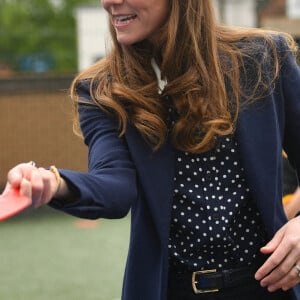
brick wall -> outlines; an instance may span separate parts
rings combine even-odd
[[[72,130],[72,119],[71,102],[67,90],[72,79],[73,78],[42,78],[20,79],[0,80],[0,139],[1,143],[0,158],[0,184],[2,188],[6,180],[7,171],[12,167],[18,163],[33,160],[40,166],[47,167],[53,164],[59,167],[83,171],[86,170],[87,158],[87,150],[83,143],[82,139],[76,136]]]

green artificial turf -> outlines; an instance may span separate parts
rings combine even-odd
[[[128,246],[129,228],[129,217],[119,220],[98,220],[95,228],[84,228],[78,227],[78,219],[61,213],[34,213],[21,217],[16,217],[0,223],[0,299],[8,300],[120,300],[122,280]]]

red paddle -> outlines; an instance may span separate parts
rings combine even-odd
[[[26,208],[31,205],[31,199],[27,197],[20,194],[19,190],[15,189],[13,189],[4,195],[0,195],[0,221],[2,221],[20,212]]]

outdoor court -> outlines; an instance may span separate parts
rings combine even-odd
[[[21,217],[14,217],[9,220],[0,223],[0,272],[1,276],[0,289],[0,299],[13,300],[119,300],[121,291],[122,279],[128,245],[129,227],[129,217],[119,220],[99,220],[90,222],[72,217],[62,213],[53,213],[52,209],[47,208],[40,212],[34,211],[28,211]]]

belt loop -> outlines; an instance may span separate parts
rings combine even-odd
[[[230,285],[232,281],[231,273],[230,270],[224,270],[223,273],[223,281],[224,287],[226,287],[230,286]]]

